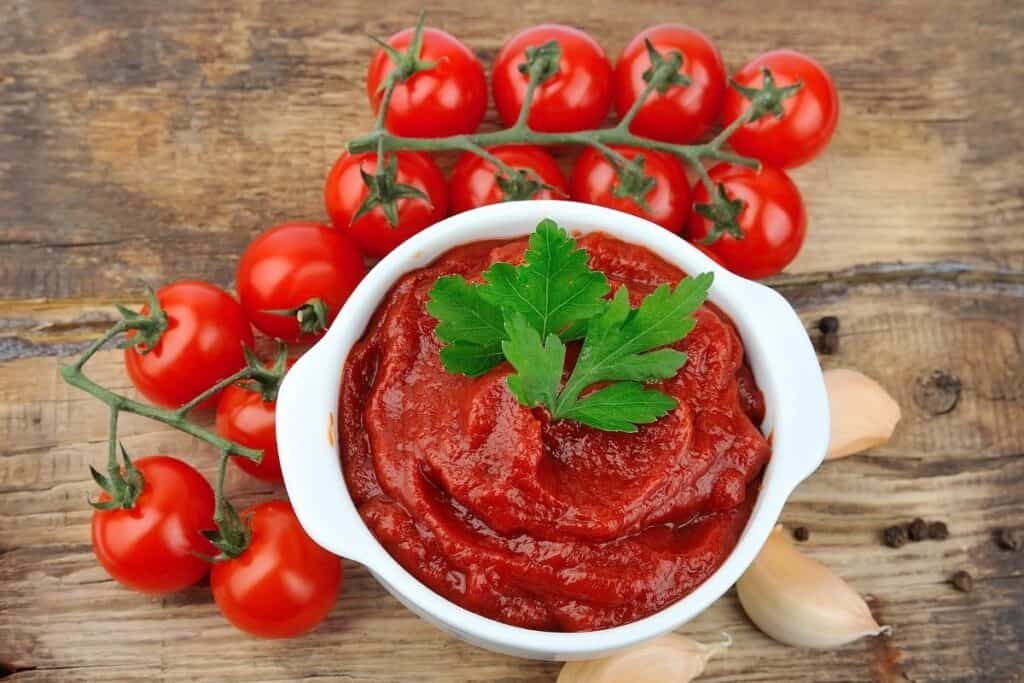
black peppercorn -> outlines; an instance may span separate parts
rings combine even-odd
[[[948,526],[943,522],[939,521],[928,523],[927,532],[929,538],[935,540],[946,540],[949,536]]]
[[[804,542],[808,540],[810,535],[807,527],[803,526],[800,526],[793,529],[793,535],[795,539],[799,542]]]
[[[839,335],[835,333],[824,333],[819,340],[819,349],[823,354],[832,355],[839,351]]]
[[[928,527],[924,520],[920,518],[915,518],[908,527],[908,536],[911,541],[921,541],[928,537]]]
[[[1016,552],[1024,548],[1024,541],[1019,533],[1012,529],[1006,528],[1001,528],[996,530],[995,535],[995,540],[998,546],[1002,549]]]
[[[838,332],[840,325],[838,317],[829,315],[831,316],[823,316],[818,322],[818,330],[824,334],[834,334]]]
[[[885,528],[883,535],[884,544],[893,548],[898,548],[902,546],[906,543],[907,537],[904,527],[896,525]]]
[[[964,570],[960,570],[953,574],[951,578],[951,583],[956,589],[966,593],[971,592],[974,588],[974,580],[971,574]]]

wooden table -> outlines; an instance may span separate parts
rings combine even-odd
[[[95,562],[89,545],[88,465],[104,462],[105,407],[59,381],[57,365],[113,320],[113,301],[139,301],[139,277],[155,283],[192,275],[230,286],[237,256],[256,231],[287,218],[322,219],[322,178],[345,141],[370,125],[362,77],[372,49],[363,32],[387,35],[411,22],[420,3],[269,2],[0,0],[0,505],[0,676],[16,681],[154,680],[553,681],[559,665],[517,660],[472,648],[432,628],[401,607],[358,566],[347,565],[344,596],[326,624],[311,636],[283,643],[248,639],[221,620],[204,586],[156,600],[118,588]],[[824,157],[794,173],[808,204],[812,228],[802,255],[775,283],[810,324],[824,313],[842,318],[841,350],[822,364],[859,368],[880,380],[898,399],[905,414],[894,441],[863,456],[827,464],[795,493],[783,521],[810,527],[806,552],[829,564],[867,595],[880,621],[894,626],[892,638],[866,640],[833,652],[800,651],[778,645],[753,629],[730,593],[683,631],[706,641],[728,631],[736,643],[702,681],[1024,681],[1024,554],[999,550],[990,536],[999,525],[1024,526],[1024,106],[1024,4],[823,1],[799,12],[776,0],[743,3],[582,0],[558,2],[431,2],[430,21],[460,36],[488,62],[512,31],[544,20],[582,25],[613,53],[641,28],[659,21],[687,21],[713,36],[731,69],[765,49],[784,46],[807,51],[828,66],[841,88],[843,111],[836,136]],[[161,426],[127,417],[121,434],[130,451],[178,453],[212,473],[215,453]],[[883,526],[917,516],[948,521],[951,538],[890,549],[879,543]],[[91,373],[105,384],[128,391],[118,351],[99,354]],[[241,503],[281,493],[233,475],[229,486]],[[947,581],[961,567],[977,577],[974,593],[955,592]]]

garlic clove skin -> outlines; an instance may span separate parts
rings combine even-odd
[[[900,407],[888,392],[876,381],[857,371],[848,369],[834,369],[823,372],[829,401],[831,433],[826,459],[836,459],[848,456],[885,443],[890,439],[901,416]]]
[[[705,645],[678,634],[668,634],[601,659],[569,662],[564,665],[556,683],[688,683],[701,674],[710,657],[726,650],[731,644],[731,638],[722,643]]]
[[[848,584],[824,565],[800,553],[777,525],[758,556],[736,584],[740,602],[751,621],[763,632],[779,642],[793,646],[822,649],[836,648],[863,637],[889,633],[891,629],[876,622],[863,598]]]

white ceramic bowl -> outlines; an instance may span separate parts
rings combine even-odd
[[[641,218],[597,206],[563,201],[529,201],[493,205],[452,216],[408,240],[376,265],[356,289],[324,337],[297,361],[283,381],[277,400],[277,436],[284,479],[291,502],[303,527],[318,544],[341,556],[363,564],[387,590],[423,618],[472,644],[512,655],[549,660],[583,659],[600,656],[670,631],[689,621],[726,592],[753,560],[777,520],[788,495],[823,461],[829,434],[829,416],[822,374],[806,331],[791,306],[773,290],[731,274],[677,236]],[[720,568],[691,594],[649,617],[621,626],[592,632],[557,633],[510,626],[465,610],[426,587],[388,554],[363,523],[347,491],[339,461],[336,414],[344,362],[353,344],[362,337],[369,319],[390,288],[405,273],[427,265],[452,247],[480,240],[521,237],[533,231],[538,222],[548,216],[572,232],[601,231],[650,250],[689,273],[715,271],[709,299],[731,316],[743,339],[750,364],[767,406],[763,432],[772,435],[773,450],[753,512],[739,542]]]

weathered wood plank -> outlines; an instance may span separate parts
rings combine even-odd
[[[822,359],[826,365],[855,366],[878,378],[902,404],[905,418],[892,442],[867,455],[829,463],[800,487],[784,513],[784,522],[811,528],[807,552],[824,561],[872,597],[877,616],[896,630],[891,639],[858,643],[834,652],[795,651],[770,641],[751,626],[730,594],[684,630],[707,641],[726,630],[736,641],[731,653],[709,666],[707,681],[842,681],[885,680],[1016,680],[1024,660],[1024,553],[1001,552],[990,539],[993,527],[1024,522],[1024,369],[1019,342],[1024,329],[1024,288],[1011,282],[896,279],[876,285],[851,278],[821,285],[793,284],[781,287],[800,306],[809,325],[826,312],[842,317],[842,344],[839,355]],[[386,594],[362,568],[348,564],[344,597],[323,628],[309,637],[281,644],[251,641],[223,623],[203,587],[161,600],[135,595],[114,585],[94,562],[88,544],[87,465],[103,461],[103,408],[38,379],[55,376],[58,358],[36,357],[0,364],[0,444],[21,444],[0,455],[0,659],[14,668],[39,667],[16,675],[13,680],[93,680],[104,674],[124,679],[296,680],[305,677],[366,681],[553,680],[557,667],[493,655],[459,643],[417,619]],[[212,476],[215,454],[174,433],[131,418],[125,421],[125,443],[136,453],[160,451],[182,454]],[[947,542],[925,542],[894,550],[880,544],[881,528],[916,516],[948,521],[952,536]],[[937,369],[960,379],[959,398],[951,410],[936,415],[934,403],[921,398],[918,382]],[[233,473],[228,484],[242,503],[274,494],[270,488]],[[118,352],[97,355],[93,375],[124,388]],[[974,573],[978,587],[969,595],[948,586],[949,575],[961,567]],[[218,658],[225,650],[239,657],[232,664]]]
[[[255,3],[74,3],[56,0],[2,0],[0,9],[0,218],[0,297],[113,295],[135,287],[139,276],[157,282],[190,274],[229,284],[237,255],[254,232],[279,220],[323,217],[321,191],[324,174],[346,140],[368,126],[362,81],[371,46],[363,31],[386,34],[408,23],[421,6],[404,0],[381,12],[367,6],[321,1],[296,6]],[[805,251],[793,266],[795,272],[838,268],[874,261],[958,259],[1002,267],[1024,266],[1024,201],[1017,181],[1024,169],[1024,132],[1015,85],[1024,77],[1024,11],[1019,3],[979,2],[969,6],[913,0],[867,6],[834,0],[801,8],[798,22],[789,4],[779,0],[726,9],[708,0],[674,11],[655,1],[506,4],[491,0],[469,4],[448,1],[432,4],[432,21],[460,35],[488,61],[513,29],[542,21],[563,21],[589,28],[612,55],[641,27],[659,21],[687,21],[715,38],[732,69],[760,51],[782,45],[805,50],[830,67],[842,91],[843,115],[834,143],[822,159],[795,173],[808,204],[812,227]]]

